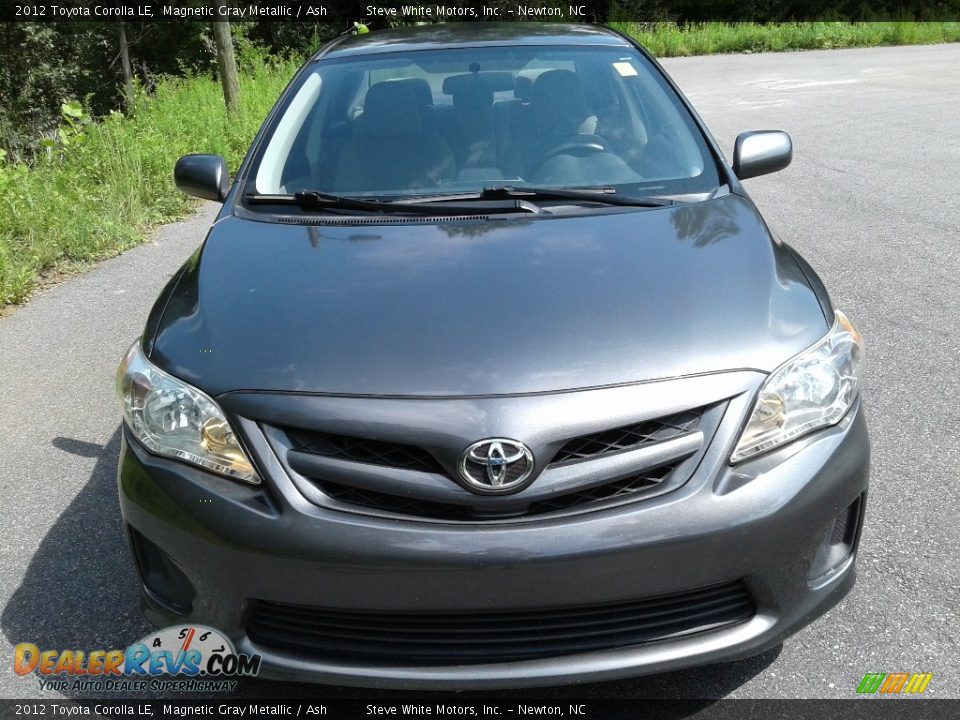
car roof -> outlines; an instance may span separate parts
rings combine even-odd
[[[630,43],[607,27],[585,24],[541,23],[513,22],[502,23],[447,23],[404,27],[361,34],[346,35],[321,49],[313,59],[366,54],[427,50],[438,48],[524,45],[609,46],[629,47]]]

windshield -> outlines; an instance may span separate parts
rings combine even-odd
[[[251,166],[246,192],[265,195],[287,195],[305,191],[378,199],[477,192],[492,186],[564,188],[605,187],[625,196],[662,196],[712,192],[719,182],[715,165],[702,135],[674,92],[646,59],[629,47],[516,46],[422,50],[315,61],[300,77]]]

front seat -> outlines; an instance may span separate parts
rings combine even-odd
[[[456,170],[453,153],[441,135],[424,123],[423,99],[415,86],[409,83],[385,81],[374,85],[368,90],[364,103],[364,110],[353,136],[347,140],[338,160],[334,181],[335,192],[389,192],[415,189],[431,189],[455,176]]]
[[[538,76],[530,92],[530,108],[527,125],[515,140],[512,151],[508,155],[520,164],[514,169],[527,178],[541,164],[549,151],[576,141],[600,140],[594,136],[597,125],[597,117],[589,109],[580,79],[573,71],[556,69],[547,71]]]

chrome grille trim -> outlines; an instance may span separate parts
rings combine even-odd
[[[645,470],[671,463],[695,453],[704,446],[704,434],[699,430],[675,438],[644,446],[634,450],[628,450],[594,459],[558,464],[553,462],[537,480],[538,489],[545,493],[554,494],[570,488],[584,489],[625,478]]]

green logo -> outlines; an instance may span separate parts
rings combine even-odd
[[[894,673],[866,673],[855,690],[859,694],[920,694],[924,692],[933,677],[932,673],[917,673],[898,672]]]

